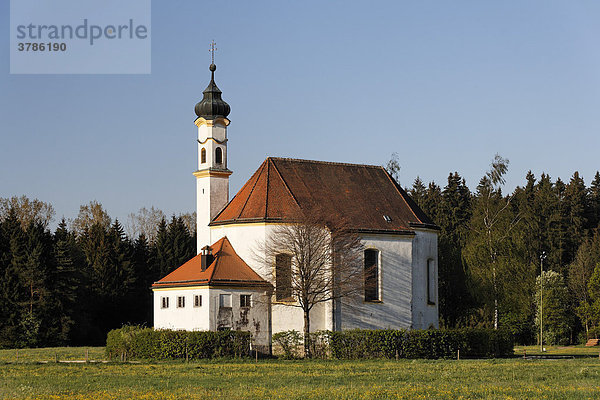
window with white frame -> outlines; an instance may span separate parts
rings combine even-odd
[[[202,296],[200,295],[194,295],[194,307],[201,307],[202,305]]]
[[[435,296],[436,289],[435,268],[435,263],[433,259],[427,259],[427,298],[428,304],[435,304],[436,301]]]
[[[380,273],[379,262],[379,251],[375,249],[366,249],[364,252],[364,300],[368,302],[375,302],[380,301],[380,292],[379,277]]]
[[[248,308],[251,307],[251,295],[246,294],[242,294],[241,296],[240,294],[240,307],[244,308]]]
[[[169,307],[169,298],[167,297],[161,297],[161,308],[165,309]]]
[[[185,306],[185,297],[183,296],[178,296],[177,299],[177,308],[184,308]]]

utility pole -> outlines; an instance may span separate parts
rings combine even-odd
[[[540,352],[543,352],[543,262],[546,257],[546,255],[545,251],[543,251],[540,256]]]

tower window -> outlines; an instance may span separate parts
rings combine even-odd
[[[201,162],[202,164],[206,163],[206,150],[207,149],[203,148],[201,150]]]
[[[218,164],[222,164],[223,162],[223,153],[221,148],[219,147],[217,147],[215,151],[215,162]]]
[[[275,258],[275,263],[276,297],[278,301],[289,299],[292,297],[292,279],[291,260],[291,256],[286,254],[278,254]]]
[[[365,301],[380,301],[379,290],[379,250],[368,249],[364,251],[364,285]]]

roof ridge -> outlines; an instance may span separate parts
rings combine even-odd
[[[267,157],[267,159],[275,160],[288,161],[319,164],[330,165],[350,166],[361,167],[380,169],[384,169],[384,167],[377,165],[366,164],[348,163],[342,162],[326,161],[314,160],[302,159],[282,157]]]

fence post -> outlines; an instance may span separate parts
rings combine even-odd
[[[460,360],[460,349],[458,349],[457,352],[457,361]]]
[[[86,347],[85,354],[85,361],[87,364],[88,360],[88,350]]]

